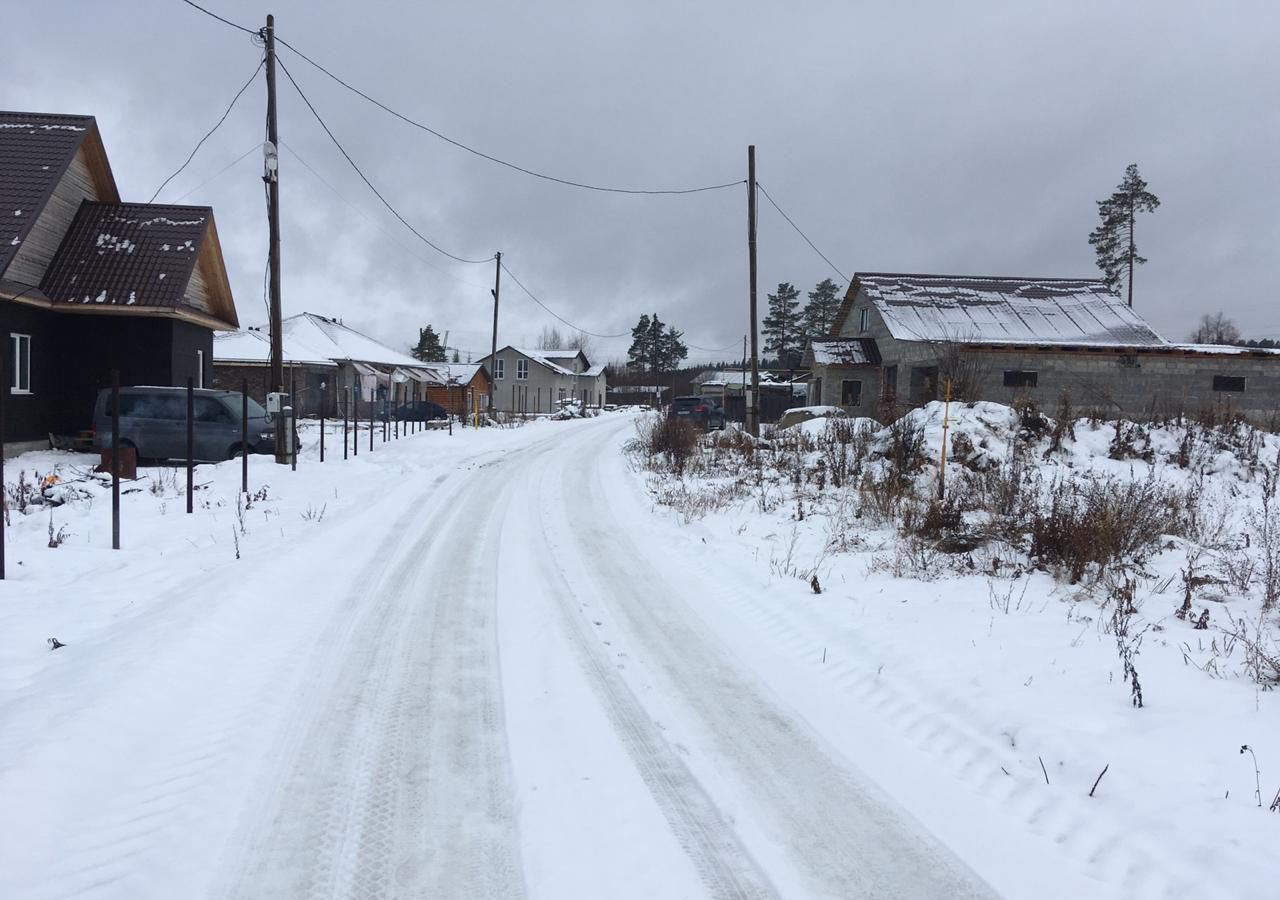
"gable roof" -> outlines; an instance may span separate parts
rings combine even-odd
[[[827,338],[812,340],[803,357],[802,365],[806,367],[817,365],[842,366],[879,365],[881,358],[878,349],[873,339],[857,338]]]
[[[255,328],[215,334],[213,340],[214,363],[231,363],[268,364],[270,360],[270,336],[266,331]],[[287,365],[304,365],[337,368],[337,364],[297,338],[282,333],[283,362]]]
[[[118,200],[118,194],[103,151],[95,120],[92,116],[61,115],[0,111],[0,201],[5,205],[0,211],[0,274],[7,269],[76,154],[86,142],[90,143],[106,176],[102,187],[107,199]]]
[[[311,348],[325,358],[337,361],[347,361],[418,370],[428,368],[428,365],[407,354],[396,350],[333,319],[310,313],[303,313],[283,319],[282,324],[282,340],[298,341],[303,346]]]
[[[41,289],[55,307],[66,305],[89,307],[128,307],[132,311],[167,310],[211,317],[224,327],[238,325],[220,255],[212,245],[217,243],[210,207],[106,203],[84,201],[42,280]],[[205,282],[211,301],[207,310],[193,304],[187,293],[200,256],[208,254],[207,259],[216,260],[215,272],[205,272]]]
[[[445,384],[452,380],[459,385],[469,385],[480,372],[484,371],[487,381],[488,373],[484,366],[480,364],[440,363],[428,363],[424,365]]]
[[[882,273],[864,273],[854,276],[837,321],[837,330],[844,322],[859,291],[864,292],[879,313],[892,338],[905,341],[952,342],[991,344],[1037,344],[1085,346],[1163,347],[1169,344],[1100,279],[1075,279],[959,276]]]

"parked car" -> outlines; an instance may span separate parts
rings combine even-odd
[[[247,441],[242,439],[242,393],[197,388],[194,392],[193,458],[200,461],[219,461],[237,457],[244,448],[250,453],[274,453],[275,427],[273,419],[257,401],[249,397]],[[140,459],[185,459],[187,451],[186,436],[187,399],[185,387],[122,387],[120,391],[119,435],[121,447],[133,447]],[[111,447],[112,431],[111,391],[103,388],[97,395],[93,419],[96,448],[105,449]]]
[[[424,422],[434,420],[442,420],[448,417],[446,409],[441,405],[432,401],[420,400],[406,403],[396,408],[390,412],[391,419],[402,421]]]
[[[668,419],[687,419],[698,423],[706,429],[725,429],[726,417],[723,410],[715,399],[709,397],[693,396],[675,397],[668,409]]]

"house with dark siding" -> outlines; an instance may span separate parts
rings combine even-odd
[[[95,120],[90,116],[0,112],[0,329],[5,408],[3,442],[6,454],[48,445],[52,436],[75,434],[90,425],[95,392],[110,385],[112,372],[119,372],[121,385],[205,385],[211,381],[213,331],[239,326],[212,211],[209,207],[122,203]]]
[[[1280,412],[1280,351],[1250,348],[1185,344],[1167,341],[1102,280],[1088,279],[1030,278],[863,273],[851,281],[830,336],[812,341],[803,361],[811,369],[809,404],[839,406],[856,415],[889,413],[944,397],[947,381],[962,399],[1008,402],[1021,398],[1034,400],[1050,413],[1065,395],[1077,410],[1128,416],[1189,412],[1215,405],[1262,420]]]

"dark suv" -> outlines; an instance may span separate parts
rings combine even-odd
[[[406,403],[390,411],[391,420],[423,422],[446,419],[448,414],[443,406],[431,401],[419,400]]]
[[[724,412],[717,401],[710,397],[686,396],[674,398],[668,410],[668,419],[684,419],[696,422],[706,429],[725,429],[726,417]]]

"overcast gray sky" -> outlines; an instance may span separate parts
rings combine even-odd
[[[485,152],[567,179],[634,188],[675,188],[745,179],[747,144],[757,145],[758,180],[840,270],[1093,277],[1098,273],[1087,235],[1097,222],[1096,206],[1135,161],[1163,205],[1138,223],[1139,250],[1151,260],[1136,274],[1135,305],[1163,335],[1184,339],[1202,312],[1225,310],[1248,336],[1280,336],[1273,291],[1280,278],[1280,97],[1280,6],[1272,2],[820,2],[762,3],[581,0],[384,2],[206,0],[202,5],[254,29],[273,11],[279,36],[383,102]],[[371,107],[284,49],[281,57],[358,164],[417,229],[452,253],[480,259],[498,250],[524,284],[564,318],[592,332],[627,332],[642,312],[656,312],[701,348],[739,347],[747,326],[746,187],[678,197],[599,194],[535,180],[460,151]],[[124,200],[146,200],[223,111],[262,55],[247,37],[175,0],[8,3],[0,36],[0,104],[16,110],[95,114]],[[465,350],[488,352],[493,264],[466,267],[436,254],[393,219],[340,156],[281,75],[284,311],[329,314],[404,348],[428,322]],[[259,151],[207,182],[262,139],[266,84],[259,79],[189,167],[158,200],[213,205],[242,324],[262,323],[266,231]],[[761,198],[759,304],[780,280],[808,289],[832,272]],[[507,281],[503,293],[500,343],[530,343],[553,320]],[[629,339],[596,340],[603,358],[623,358]],[[691,350],[691,359],[728,358],[727,354]]]

